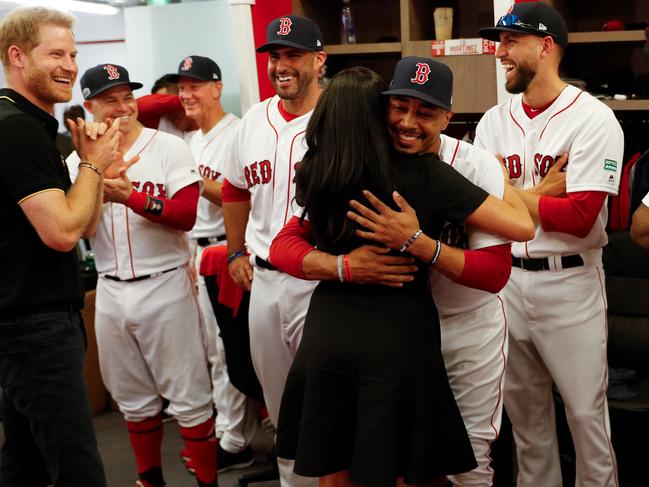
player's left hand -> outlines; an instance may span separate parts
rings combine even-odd
[[[566,192],[566,176],[565,167],[568,162],[568,153],[563,153],[559,159],[555,163],[548,171],[541,181],[534,187],[534,194],[542,196],[558,197],[565,196]]]
[[[350,206],[356,211],[347,213],[348,217],[366,230],[356,229],[356,236],[381,243],[390,248],[399,250],[411,236],[415,232],[420,228],[419,222],[415,211],[399,193],[393,191],[393,199],[401,211],[394,211],[373,195],[370,191],[364,190],[363,195],[373,207],[375,211],[354,200],[350,201]]]
[[[110,179],[104,179],[104,202],[112,202],[124,204],[127,200],[133,191],[132,184],[127,175],[126,176],[127,167],[121,167],[117,178]]]

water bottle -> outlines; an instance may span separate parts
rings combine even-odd
[[[351,0],[343,0],[344,5],[341,10],[341,44],[356,44],[356,39],[355,26],[351,8],[350,4]]]

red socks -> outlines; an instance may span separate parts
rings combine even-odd
[[[215,427],[214,418],[210,418],[204,423],[191,427],[180,427],[180,431],[190,458],[195,469],[197,479],[204,484],[212,484],[216,485],[217,471],[217,442],[215,434]]]
[[[127,421],[127,426],[129,434],[129,439],[135,456],[138,473],[142,473],[147,471],[154,467],[161,468],[161,447],[163,435],[163,431],[161,414],[138,422],[133,422]]]

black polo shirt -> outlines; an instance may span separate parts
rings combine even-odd
[[[83,301],[83,289],[75,251],[61,252],[51,249],[44,244],[20,207],[21,201],[39,192],[52,190],[66,192],[71,185],[68,169],[56,146],[57,120],[11,89],[0,89],[0,266],[0,312],[22,311],[27,312],[53,308],[59,305],[77,304]]]

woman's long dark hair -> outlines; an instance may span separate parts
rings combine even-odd
[[[380,93],[386,89],[385,81],[374,71],[361,67],[355,67],[340,72],[333,77],[321,95],[308,124],[305,137],[308,149],[298,169],[296,179],[296,200],[304,209],[311,223],[316,240],[330,249],[350,240],[354,236],[355,224],[346,215],[349,200],[361,198],[360,190],[368,189],[385,201],[391,201],[391,155],[386,123],[386,99]]]

